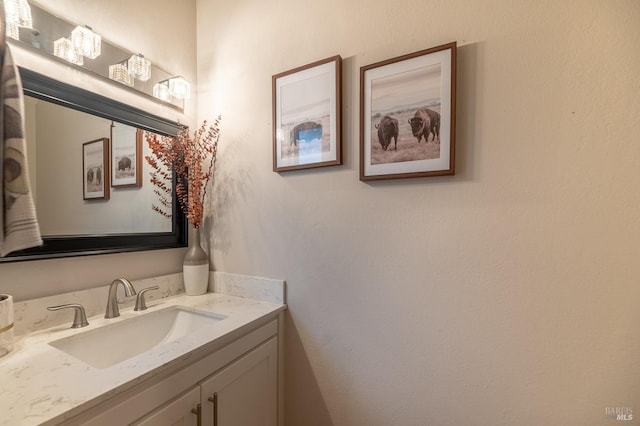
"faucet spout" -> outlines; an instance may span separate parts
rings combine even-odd
[[[124,290],[125,296],[131,296],[136,295],[136,291],[130,281],[123,278],[119,278],[110,283],[106,309],[105,318],[114,318],[120,316],[117,298],[117,290],[120,283]]]

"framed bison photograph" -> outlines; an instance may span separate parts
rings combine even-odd
[[[455,145],[455,96],[456,74],[456,42],[447,44],[365,66],[360,69],[360,180],[364,181],[450,175],[454,175]]]
[[[278,172],[336,165],[342,164],[341,127],[341,56],[334,56],[272,76],[273,112],[273,171]]]
[[[142,150],[143,130],[120,123],[112,122],[111,127],[111,187],[142,187]]]
[[[109,200],[110,195],[108,182],[109,182],[109,138],[101,138],[89,142],[83,143],[82,149],[83,161],[83,200]]]

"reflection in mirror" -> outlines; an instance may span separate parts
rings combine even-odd
[[[148,163],[140,161],[140,155],[136,153],[136,144],[140,143],[143,156],[151,153],[142,134],[134,127],[32,97],[25,96],[25,117],[29,157],[32,162],[30,170],[37,215],[42,236],[127,233],[138,232],[170,232],[172,224],[170,219],[154,212],[151,207],[156,196],[150,183]],[[89,173],[94,181],[106,174],[99,169],[83,169],[82,144],[102,138],[109,138],[111,147],[110,164],[111,182],[105,182],[107,186],[117,182],[129,182],[127,175],[132,175],[133,185],[126,183],[111,188],[109,200],[83,200],[83,181]],[[135,186],[135,173],[140,177],[140,186]],[[142,170],[136,170],[136,166],[142,166]]]
[[[180,128],[179,124],[147,113],[129,106],[22,68],[20,69],[25,95],[25,125],[29,166],[38,219],[44,241],[43,247],[25,250],[0,259],[0,262],[180,247],[186,247],[186,220],[174,197],[172,218],[168,219],[153,211],[151,206],[156,200],[155,189],[149,180],[149,167],[142,158],[150,152],[144,137],[144,132],[175,136]],[[86,156],[82,146],[89,142],[105,139],[111,147],[107,154],[92,157],[91,164],[85,165]],[[86,199],[86,189],[96,185],[103,185],[110,193],[109,199]]]

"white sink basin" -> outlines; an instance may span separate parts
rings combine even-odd
[[[148,313],[113,324],[87,331],[65,338],[50,342],[50,345],[98,369],[107,368],[165,343],[173,341],[223,320],[227,316],[218,314],[206,313],[179,306],[176,306]]]

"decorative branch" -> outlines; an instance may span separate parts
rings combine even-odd
[[[160,136],[146,131],[146,138],[153,155],[144,157],[152,168],[151,182],[157,188],[154,192],[158,195],[160,206],[153,204],[152,209],[166,217],[171,217],[172,181],[171,169],[175,171],[177,178],[175,189],[178,201],[182,210],[194,228],[198,229],[201,225],[204,214],[204,203],[209,182],[213,186],[221,117],[219,115],[211,126],[207,126],[207,120],[190,136],[187,127],[180,131],[176,137]]]

